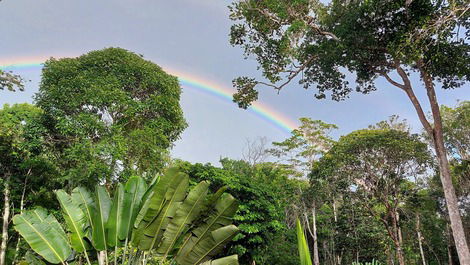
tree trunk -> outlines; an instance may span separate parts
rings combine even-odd
[[[443,138],[442,121],[439,106],[435,92],[432,76],[426,71],[425,66],[422,60],[417,60],[417,66],[419,70],[427,92],[427,96],[430,104],[434,125],[432,126],[427,119],[420,103],[414,92],[408,75],[398,62],[396,64],[396,69],[404,84],[394,82],[386,73],[384,76],[390,83],[400,88],[405,92],[412,103],[418,115],[419,119],[428,135],[432,139],[438,162],[441,182],[442,184],[453,235],[460,262],[461,264],[470,265],[470,253],[466,239],[461,217],[459,211],[457,198],[450,174],[449,164]]]
[[[312,210],[312,217],[313,233],[314,247],[313,245],[314,261],[314,265],[318,265],[320,264],[319,260],[318,242],[317,232],[316,221],[316,207],[314,203]]]
[[[405,265],[404,253],[403,252],[402,245],[402,241],[400,233],[401,233],[398,221],[399,221],[398,213],[396,209],[393,209],[391,213],[390,213],[392,220],[393,230],[393,234],[392,239],[394,242],[396,249],[396,253],[398,261],[400,265]]]
[[[5,258],[8,240],[8,228],[10,213],[10,186],[9,180],[10,182],[10,178],[9,174],[5,176],[4,183],[4,208],[3,217],[2,236],[2,240],[0,248],[0,265],[5,265]]]
[[[426,71],[421,69],[422,77],[426,87],[428,97],[431,107],[434,124],[434,128],[430,136],[433,140],[440,171],[440,176],[447,206],[453,235],[460,263],[466,265],[470,265],[470,254],[458,206],[458,201],[452,181],[449,164],[443,138],[442,122],[439,105],[437,99],[434,88],[434,85],[431,76]]]
[[[419,214],[416,214],[416,229],[418,240],[418,241],[422,263],[424,265],[426,265],[426,262],[423,248],[422,243],[422,236],[420,230],[420,219]]]

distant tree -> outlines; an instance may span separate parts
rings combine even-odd
[[[380,130],[387,129],[400,131],[409,132],[411,131],[410,125],[408,124],[406,119],[402,119],[397,115],[391,115],[388,120],[382,121],[379,122],[374,125],[372,125],[368,126],[368,129],[376,129]]]
[[[322,154],[330,148],[333,142],[330,134],[332,130],[337,129],[336,125],[326,123],[320,120],[313,120],[309,118],[300,118],[300,126],[292,131],[292,136],[281,142],[273,142],[273,148],[269,150],[272,155],[280,159],[280,162],[292,166],[293,169],[296,170],[299,176],[305,176],[311,172],[314,162],[320,158]]]
[[[265,162],[268,157],[269,157],[268,146],[268,139],[265,137],[257,137],[259,138],[251,139],[246,139],[245,145],[243,149],[242,156],[242,158],[253,166],[259,163]]]
[[[326,5],[321,0],[238,0],[232,4],[230,17],[238,23],[231,27],[230,38],[231,44],[240,46],[244,49],[246,58],[254,56],[258,62],[266,81],[248,77],[235,78],[233,82],[238,91],[234,95],[234,100],[241,108],[246,108],[258,98],[257,86],[270,86],[279,92],[296,79],[305,89],[316,88],[315,97],[322,98],[329,96],[335,100],[344,100],[354,89],[349,82],[349,77],[354,76],[356,82],[355,90],[365,94],[377,90],[376,81],[379,77],[383,78],[406,94],[413,106],[426,132],[432,140],[439,166],[442,185],[449,213],[452,230],[461,263],[470,264],[470,253],[458,208],[457,199],[452,181],[443,139],[442,120],[434,87],[441,84],[444,89],[457,88],[470,81],[470,5],[468,1],[392,0],[335,0]],[[422,103],[415,94],[415,86],[409,77],[413,74],[421,78],[431,109],[432,121],[427,117],[422,107]]]
[[[186,127],[186,123],[179,103],[181,91],[177,78],[166,73],[157,65],[136,54],[120,48],[109,48],[90,52],[77,58],[51,59],[44,64],[40,89],[35,98],[37,105],[44,110],[51,143],[56,154],[56,162],[71,186],[82,185],[91,186],[98,182],[104,181],[110,183],[135,173],[155,173],[162,169],[168,149]]]

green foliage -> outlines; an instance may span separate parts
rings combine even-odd
[[[164,72],[160,67],[136,54],[119,48],[108,48],[103,50],[93,51],[76,58],[50,59],[44,65],[40,89],[35,99],[38,106],[44,110],[49,136],[58,156],[55,162],[59,165],[64,178],[73,186],[81,185],[91,187],[102,181],[112,182],[120,177],[126,178],[135,173],[152,175],[162,169],[168,147],[178,138],[186,125],[179,103],[181,89],[176,78]]]
[[[292,131],[292,136],[281,142],[273,142],[273,148],[268,151],[276,157],[281,159],[286,165],[293,165],[293,171],[302,176],[309,173],[313,164],[313,162],[323,155],[330,148],[334,141],[331,139],[330,134],[332,130],[337,129],[337,125],[326,123],[320,120],[313,120],[309,118],[300,118],[301,125]]]
[[[68,243],[66,234],[53,215],[48,215],[44,209],[38,209],[26,212],[20,215],[16,215],[13,219],[13,221],[15,228],[25,239],[34,251],[41,255],[45,259],[49,262],[56,264],[59,263],[65,264],[65,262],[71,253],[71,248]]]
[[[30,210],[14,217],[15,228],[26,240],[33,250],[49,262],[55,264],[77,259],[81,252],[90,265],[94,252],[106,250],[106,264],[109,256],[114,257],[114,264],[134,264],[140,260],[139,255],[144,251],[149,252],[161,262],[174,262],[181,265],[193,265],[205,262],[212,264],[238,264],[236,255],[211,261],[238,232],[238,228],[232,224],[232,218],[239,206],[231,195],[221,192],[208,196],[209,182],[201,182],[187,192],[189,177],[171,168],[145,192],[145,185],[142,178],[132,177],[125,186],[119,183],[111,200],[104,186],[96,186],[94,199],[84,188],[76,188],[71,195],[61,190],[56,192],[69,233],[68,237],[54,217],[42,209]],[[138,253],[133,257],[126,257],[128,247],[131,253]],[[133,224],[132,233],[128,232],[129,224]],[[130,241],[128,236],[132,236],[132,245],[128,245]],[[78,253],[71,257],[72,249]],[[115,247],[114,253],[107,247]],[[91,245],[88,244],[91,233]],[[123,209],[124,205],[131,209]]]
[[[353,90],[363,93],[369,93],[377,89],[375,80],[401,68],[409,72],[425,71],[446,88],[460,87],[470,79],[470,64],[468,36],[469,32],[467,7],[464,1],[391,0],[331,1],[327,3],[318,0],[312,1],[301,0],[295,1],[273,0],[235,0],[231,6],[230,18],[235,21],[230,32],[230,44],[244,48],[246,58],[254,56],[257,60],[263,76],[269,82],[259,81],[249,77],[241,77],[234,79],[234,86],[239,90],[234,95],[234,99],[240,107],[247,108],[258,96],[256,85],[267,85],[279,91],[292,81],[298,81],[305,89],[314,88],[316,98],[324,98],[328,96],[335,100],[346,99]],[[354,74],[356,87],[351,86],[349,77],[346,73]]]
[[[288,229],[285,223],[286,218],[284,210],[297,186],[297,181],[288,179],[288,170],[271,163],[264,163],[253,166],[246,162],[227,159],[221,159],[222,169],[210,165],[194,164],[194,165],[181,161],[175,164],[189,175],[192,181],[210,181],[212,191],[216,191],[220,188],[226,186],[227,190],[236,197],[240,204],[238,211],[234,217],[234,222],[239,228],[241,233],[235,237],[234,241],[229,246],[229,252],[238,254],[241,264],[250,264],[253,260],[258,264],[271,264],[270,258],[267,253],[276,252],[278,248],[295,247],[295,240],[289,240],[291,245],[287,246],[279,242],[275,244],[273,239]],[[288,257],[282,257],[288,260],[297,258],[290,253]]]

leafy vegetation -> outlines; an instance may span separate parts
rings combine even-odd
[[[152,250],[155,255],[151,259],[164,263],[168,260],[172,260],[181,265],[200,264],[204,261],[214,265],[218,262],[237,264],[237,256],[230,256],[217,261],[210,261],[238,232],[238,228],[230,223],[239,205],[232,196],[221,191],[208,196],[209,183],[202,181],[187,192],[190,178],[174,169],[170,169],[147,189],[145,182],[141,177],[131,177],[125,185],[119,184],[116,189],[112,200],[103,186],[97,186],[93,195],[82,187],[76,187],[70,195],[61,189],[56,192],[67,229],[63,229],[55,217],[42,208],[27,211],[14,217],[13,221],[15,228],[34,250],[47,261],[54,264],[76,261],[84,257],[90,265],[94,253],[105,258],[105,264],[137,264],[146,259],[145,254]]]

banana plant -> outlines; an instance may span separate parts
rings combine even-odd
[[[69,194],[61,190],[56,191],[66,225],[65,231],[54,217],[41,208],[27,211],[13,218],[15,228],[25,239],[34,251],[51,264],[66,264],[83,256],[87,263],[91,265],[96,256],[103,257],[102,264],[144,264],[149,257],[158,260],[161,264],[168,262],[179,265],[235,265],[239,263],[236,255],[212,260],[238,232],[238,228],[232,224],[232,218],[239,207],[236,200],[222,189],[213,194],[209,194],[209,182],[200,182],[189,191],[189,177],[173,168],[161,176],[155,179],[149,187],[141,177],[131,177],[126,184],[118,184],[111,199],[104,186],[96,186],[94,194],[81,187],[76,188]]]

